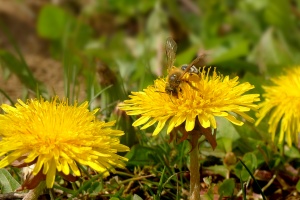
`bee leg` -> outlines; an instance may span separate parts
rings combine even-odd
[[[181,94],[182,92],[182,88],[179,87],[178,89]]]
[[[174,103],[171,96],[175,95],[173,93],[172,95],[172,91],[170,96],[169,94],[169,97],[172,103],[174,104]]]
[[[192,85],[189,81],[185,81],[189,86],[195,90],[199,91],[199,89]]]
[[[155,90],[155,92],[162,93],[167,93],[162,91],[157,90]]]

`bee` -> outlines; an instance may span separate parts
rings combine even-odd
[[[170,37],[169,37],[166,42],[166,47],[165,45],[166,50],[167,62],[167,68],[168,76],[166,85],[165,90],[166,93],[177,97],[179,92],[181,91],[180,85],[182,82],[186,82],[192,87],[195,89],[191,84],[191,83],[186,80],[183,80],[183,76],[188,72],[192,74],[198,74],[199,70],[195,67],[195,64],[202,58],[203,58],[204,54],[199,56],[188,65],[186,64],[182,65],[181,68],[174,67],[173,65],[176,57],[177,45],[175,41]]]

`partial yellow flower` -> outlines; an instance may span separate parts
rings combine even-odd
[[[270,86],[264,86],[265,94],[263,94],[265,100],[259,105],[260,109],[258,115],[257,113],[258,119],[255,125],[258,125],[265,116],[270,113],[270,117],[268,122],[269,126],[268,132],[272,134],[272,138],[274,141],[277,130],[279,130],[279,143],[282,143],[284,139],[290,147],[293,142],[297,143],[298,139],[298,135],[300,131],[300,67],[296,67],[298,68],[293,68],[287,71],[286,74],[275,78],[271,79],[274,85]]]
[[[88,102],[85,102],[80,105],[76,103],[72,106],[68,104],[66,100],[59,100],[57,96],[50,101],[32,99],[25,103],[19,99],[15,107],[4,104],[1,107],[5,113],[0,115],[0,134],[2,138],[0,142],[0,156],[5,155],[0,162],[0,168],[7,166],[16,160],[25,156],[24,162],[32,164],[34,162],[35,166],[32,173],[36,175],[41,172],[46,175],[46,184],[49,189],[53,186],[55,179],[56,171],[60,172],[66,175],[72,174],[78,176],[82,175],[76,163],[88,166],[99,172],[113,171],[112,166],[120,167],[124,167],[124,163],[127,159],[116,154],[119,151],[128,151],[129,148],[119,143],[118,136],[125,134],[121,131],[111,129],[115,122],[110,122],[106,123],[96,119],[95,114],[98,110],[88,111]]]
[[[171,95],[166,93],[165,89],[168,78],[155,80],[154,85],[149,86],[141,92],[134,92],[129,96],[131,100],[125,100],[123,105],[119,105],[121,109],[127,112],[128,115],[141,115],[141,117],[134,122],[132,126],[138,126],[143,125],[141,129],[145,129],[158,122],[153,135],[157,135],[167,124],[167,133],[170,133],[172,130],[185,122],[185,130],[190,131],[194,129],[196,120],[205,128],[211,127],[215,129],[217,128],[215,117],[223,117],[227,119],[231,122],[237,125],[241,125],[244,123],[235,117],[238,115],[251,122],[255,122],[251,117],[244,113],[258,106],[253,103],[259,100],[259,94],[243,94],[255,87],[247,82],[239,84],[238,77],[231,79],[227,76],[218,75],[215,69],[210,77],[210,67],[207,71],[204,67],[199,75],[187,73],[180,85],[180,90],[178,96]]]

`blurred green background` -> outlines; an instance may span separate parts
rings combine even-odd
[[[206,62],[202,65],[211,66],[216,66],[219,71],[227,75],[239,75],[241,79],[249,81],[259,87],[268,77],[281,73],[284,68],[299,64],[299,19],[300,15],[298,1],[266,0],[255,0],[197,1],[186,0],[172,1],[161,0],[143,1],[130,0],[106,1],[87,0],[77,1],[16,1],[2,1],[0,10],[1,18],[1,74],[3,90],[9,94],[5,80],[10,78],[11,73],[16,74],[23,84],[34,93],[37,89],[37,83],[39,90],[45,91],[39,81],[46,84],[48,93],[54,92],[81,99],[92,99],[97,92],[109,85],[117,83],[122,91],[118,91],[114,100],[123,100],[128,92],[140,90],[153,82],[155,78],[166,75],[164,45],[167,37],[172,36],[178,45],[178,50],[175,65],[187,64],[201,52],[207,52]],[[28,94],[21,88],[8,88],[18,91],[14,98],[24,97]],[[60,81],[49,81],[49,79],[57,80],[63,75]],[[43,73],[52,73],[47,78]],[[114,86],[106,91],[115,89]],[[59,84],[63,79],[64,83]]]
[[[231,77],[238,75],[241,82],[247,81],[256,86],[250,93],[263,93],[261,85],[268,85],[271,77],[281,74],[289,67],[300,65],[300,0],[212,0],[206,1],[194,0],[179,0],[175,1],[163,0],[140,1],[136,0],[64,0],[42,1],[0,0],[0,103],[14,103],[19,98],[37,97],[41,95],[48,98],[55,94],[68,97],[70,102],[90,100],[90,108],[101,107],[100,117],[104,120],[117,119],[117,128],[124,130],[126,134],[121,141],[132,148],[128,165],[132,169],[137,166],[159,166],[152,173],[161,175],[162,165],[164,168],[162,179],[171,176],[186,169],[188,146],[187,142],[172,146],[167,144],[163,133],[156,138],[151,137],[151,128],[143,132],[131,127],[132,119],[117,109],[117,104],[126,99],[131,91],[140,91],[153,83],[155,78],[166,76],[166,58],[164,49],[166,38],[171,36],[177,43],[178,47],[175,65],[179,66],[190,62],[203,51],[207,54],[205,61],[197,66],[214,66],[220,72]],[[229,169],[221,162],[227,152],[233,152],[245,160],[253,171],[260,168],[271,170],[284,170],[284,163],[294,163],[295,169],[299,164],[300,154],[294,147],[286,151],[287,158],[281,157],[273,145],[267,132],[267,124],[263,121],[259,128],[246,124],[242,127],[236,127],[224,120],[218,118],[218,148],[213,152],[204,140],[201,147],[203,168],[225,177]],[[242,172],[242,165],[236,165],[235,175]],[[240,180],[247,180],[249,174],[244,170]],[[181,186],[185,187],[185,179],[181,177]],[[161,180],[155,179],[151,184],[157,183]],[[161,195],[153,189],[153,194]],[[166,199],[176,199],[172,195]],[[157,190],[162,191],[161,184]]]

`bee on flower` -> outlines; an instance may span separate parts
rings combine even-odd
[[[255,102],[259,101],[259,94],[244,94],[255,87],[247,82],[239,84],[238,77],[231,79],[227,76],[222,75],[217,73],[216,69],[206,68],[204,67],[196,73],[187,73],[185,71],[177,75],[181,78],[176,87],[171,87],[170,80],[173,74],[170,71],[174,61],[176,49],[176,45],[168,38],[166,45],[166,49],[168,61],[168,69],[169,73],[166,78],[159,78],[154,81],[154,85],[151,85],[142,91],[138,92],[132,92],[128,99],[119,107],[129,115],[137,115],[141,116],[133,123],[133,126],[142,126],[141,129],[145,129],[157,123],[153,135],[157,135],[166,125],[168,135],[174,128],[181,127],[187,132],[199,127],[203,130],[209,128],[217,129],[216,117],[221,117],[225,118],[234,124],[241,126],[244,123],[236,117],[239,116],[250,122],[254,122],[254,119],[249,116],[245,112],[256,109]],[[189,70],[192,68],[194,61],[185,69]]]
[[[217,145],[216,140],[216,130],[217,128],[216,117],[221,117],[225,118],[234,124],[241,126],[244,122],[236,116],[239,116],[252,123],[255,120],[244,112],[257,109],[255,102],[259,101],[259,94],[244,94],[255,87],[248,82],[242,83],[238,83],[238,76],[232,79],[217,73],[216,69],[202,67],[200,71],[193,66],[202,56],[198,57],[188,65],[184,65],[180,68],[173,66],[175,54],[177,48],[176,44],[172,39],[168,38],[166,43],[167,65],[167,69],[168,75],[164,78],[159,78],[154,81],[154,85],[151,85],[142,91],[137,92],[133,92],[129,95],[129,99],[119,106],[120,109],[125,111],[128,115],[138,115],[139,117],[133,124],[133,126],[142,126],[141,129],[145,129],[157,123],[153,136],[160,133],[164,127],[167,127],[167,133],[171,134],[170,139],[174,138],[178,132],[183,133],[180,142],[188,138],[191,145],[190,158],[190,192],[189,199],[200,199],[200,181],[198,147],[198,140],[203,134],[214,150]],[[211,132],[214,128],[214,133]]]

